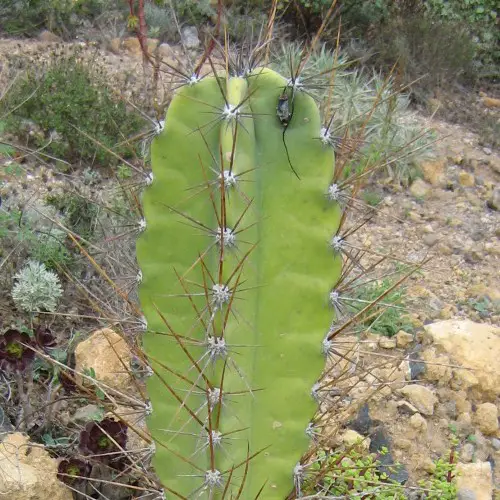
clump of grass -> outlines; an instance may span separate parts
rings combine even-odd
[[[364,326],[368,328],[373,332],[390,337],[402,330],[410,332],[413,328],[405,310],[406,298],[405,292],[403,288],[399,287],[389,293],[376,305],[371,310],[368,318],[363,322]],[[385,278],[361,287],[356,291],[355,298],[360,304],[359,308],[374,301],[391,288],[394,282],[389,278]]]
[[[47,204],[57,209],[63,217],[66,224],[67,228],[86,240],[92,240],[95,230],[95,226],[97,222],[99,209],[97,204],[83,197],[76,194],[62,194],[60,195],[51,195],[46,198]]]
[[[67,239],[65,233],[50,223],[42,223],[34,219],[34,213],[29,211],[25,212],[14,208],[7,210],[0,208],[0,244],[4,252],[0,251],[0,257],[7,255],[10,249],[16,249],[16,255],[21,259],[25,257],[43,264],[49,270],[57,270],[61,267],[71,267],[74,263],[74,256],[66,244]]]
[[[89,162],[101,165],[117,162],[115,158],[105,150],[113,149],[115,144],[123,143],[123,139],[137,133],[143,125],[143,120],[135,111],[127,109],[124,103],[115,97],[105,81],[106,76],[100,68],[82,59],[77,51],[68,55],[55,52],[46,63],[41,62],[40,66],[28,70],[24,77],[11,90],[2,104],[5,111],[10,113],[6,121],[6,130],[17,135],[26,137],[30,146],[43,149],[45,153],[49,153],[70,162]],[[114,152],[126,157],[131,155],[130,146],[126,144]],[[33,128],[37,128],[37,133],[33,133]]]
[[[369,206],[374,207],[378,206],[382,201],[383,199],[383,195],[376,191],[368,189],[366,189],[361,193],[361,197],[364,202]]]

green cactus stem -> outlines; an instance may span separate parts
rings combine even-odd
[[[276,500],[300,496],[301,475],[296,466],[311,442],[306,430],[318,406],[318,392],[312,389],[325,364],[321,346],[334,318],[328,294],[340,276],[342,258],[329,244],[340,223],[340,208],[327,195],[334,168],[333,150],[319,141],[321,126],[317,105],[306,93],[288,87],[285,78],[261,67],[244,78],[208,77],[180,89],[168,108],[163,131],[155,138],[151,149],[154,180],[144,193],[143,202],[146,226],[136,248],[143,277],[139,295],[148,327],[142,342],[154,373],[148,380],[148,390],[153,409],[147,424],[157,445],[153,465],[170,498],[238,498]],[[292,172],[283,141],[283,124],[277,114],[278,101],[286,91],[292,113],[285,133],[289,156],[301,180]]]

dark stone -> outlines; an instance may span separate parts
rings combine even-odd
[[[414,352],[410,354],[409,359],[410,374],[411,380],[415,380],[419,378],[425,372],[426,368],[425,363],[421,362],[419,353]]]
[[[349,427],[365,437],[370,433],[370,429],[373,424],[373,422],[369,414],[369,409],[368,404],[364,404],[360,409],[357,416],[353,421],[349,423]]]
[[[377,458],[380,463],[378,467],[379,472],[387,475],[389,479],[397,482],[400,484],[405,484],[409,477],[406,467],[402,464],[398,465],[394,465],[394,459],[391,453],[391,444],[389,436],[382,426],[380,426],[375,429],[371,435],[371,441],[369,451],[373,453],[377,453]],[[385,454],[381,454],[380,451],[383,447],[388,450]]]
[[[491,468],[494,472],[496,464],[494,457],[491,454],[487,457],[486,461],[490,463],[491,467]]]

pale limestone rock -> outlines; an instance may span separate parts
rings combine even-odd
[[[400,389],[400,393],[408,399],[418,410],[421,413],[429,416],[434,414],[434,407],[438,400],[433,391],[426,387],[420,385],[412,384],[413,385],[408,385]]]
[[[427,430],[428,425],[426,420],[425,419],[421,414],[417,413],[410,417],[409,421],[412,428],[424,434]]]
[[[38,36],[38,40],[41,42],[48,43],[58,43],[62,42],[62,39],[57,35],[47,30],[43,30]]]
[[[486,96],[482,96],[483,103],[486,107],[491,108],[500,108],[500,99]]]
[[[443,183],[445,179],[444,173],[447,162],[447,158],[439,158],[441,159],[425,160],[420,163],[419,167],[423,174],[425,181],[426,181],[433,185],[438,185]]]
[[[478,386],[479,382],[477,378],[472,371],[464,369],[456,368],[453,371],[453,378],[450,385],[455,390],[461,389],[466,390],[473,387]]]
[[[413,335],[402,330],[401,330],[395,335],[397,344],[398,349],[399,348],[405,348],[414,341],[414,339]]]
[[[111,52],[117,55],[119,55],[121,51],[121,46],[122,40],[119,38],[113,38],[113,39],[109,41],[108,47]]]
[[[130,349],[124,339],[118,334],[110,329],[106,328],[95,332],[87,339],[79,343],[75,350],[75,356],[76,364],[75,369],[79,374],[75,375],[78,383],[89,384],[88,380],[83,378],[81,374],[87,369],[93,368],[96,380],[101,382],[114,389],[128,392],[132,382],[132,376],[127,370],[130,365],[131,357]]]
[[[464,187],[473,187],[475,184],[475,179],[474,175],[470,173],[465,171],[461,171],[458,176],[458,180],[460,184]]]
[[[35,446],[30,446],[28,437],[20,433],[14,433],[6,436],[0,444],[0,498],[7,500],[73,500],[73,493],[61,482],[57,478],[58,461],[50,457],[46,450],[39,445]]]
[[[425,325],[426,336],[433,342],[435,347],[447,353],[453,364],[472,369],[472,374],[478,379],[478,384],[475,388],[483,398],[493,400],[500,395],[500,328],[487,324],[476,323],[468,320],[447,320]]]
[[[410,187],[410,193],[416,198],[424,198],[429,194],[430,190],[430,186],[424,180],[420,179],[416,179],[412,184]]]
[[[462,491],[470,491],[474,493],[476,500],[492,500],[492,472],[490,462],[478,462],[469,464],[457,463],[457,474],[456,481],[458,493]]]
[[[139,41],[137,37],[128,37],[123,39],[121,43],[121,48],[128,53],[133,56],[142,56],[142,49]],[[158,44],[158,40],[154,39],[147,39],[147,50],[151,53],[155,49]]]
[[[364,451],[368,451],[370,446],[370,439],[364,437],[354,430],[348,429],[343,434],[341,437],[341,441],[346,448],[351,447],[359,447],[357,448]]]
[[[434,382],[439,386],[447,385],[451,381],[453,373],[450,367],[450,361],[448,357],[444,355],[437,355],[434,348],[430,347],[420,354],[423,361],[427,362],[425,371],[423,376],[427,380]]]
[[[381,348],[388,349],[394,349],[396,346],[396,339],[394,338],[390,338],[385,336],[381,336],[379,340],[378,344]]]
[[[483,403],[478,406],[474,415],[474,422],[477,427],[483,434],[487,435],[491,435],[495,434],[499,427],[498,418],[498,410],[496,406],[492,403]]]

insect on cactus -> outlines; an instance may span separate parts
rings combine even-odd
[[[314,99],[288,79],[263,66],[234,74],[230,64],[227,72],[200,79],[192,79],[178,90],[167,111],[164,128],[153,141],[151,157],[154,180],[142,196],[146,226],[136,245],[141,274],[140,297],[147,327],[142,346],[153,370],[147,386],[153,408],[147,424],[157,447],[153,464],[168,496],[183,498],[229,498],[279,500],[299,497],[306,470],[300,459],[311,441],[311,420],[321,399],[315,383],[324,366],[322,344],[334,318],[328,295],[341,274],[342,256],[329,244],[341,221],[340,205],[326,196],[334,175],[334,152],[318,140],[321,129],[320,115]],[[287,95],[292,112],[283,124],[283,95]],[[283,140],[286,125],[286,145]]]

